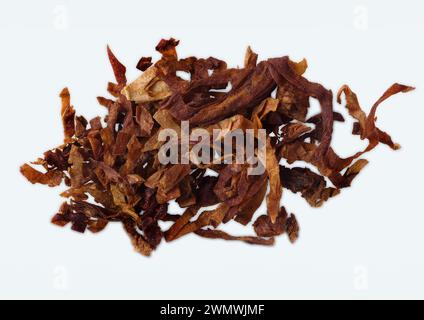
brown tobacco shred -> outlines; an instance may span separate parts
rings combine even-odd
[[[291,243],[299,237],[299,225],[294,214],[289,215],[281,203],[283,188],[299,194],[313,207],[318,207],[347,187],[368,162],[358,158],[382,142],[395,150],[399,148],[389,135],[376,126],[376,111],[380,104],[394,94],[411,91],[415,88],[398,84],[392,85],[372,107],[368,114],[360,107],[356,94],[345,84],[336,95],[339,105],[345,96],[347,112],[354,120],[352,133],[368,141],[367,147],[345,158],[339,157],[331,146],[334,121],[344,122],[343,115],[333,110],[333,95],[331,91],[302,77],[307,68],[306,60],[295,63],[286,56],[258,62],[258,55],[248,48],[245,56],[243,68],[228,68],[224,61],[211,57],[204,59],[193,57],[179,59],[176,50],[179,41],[172,39],[159,41],[156,49],[163,57],[153,64],[151,57],[142,57],[136,67],[142,74],[131,83],[127,82],[126,69],[107,46],[107,52],[116,81],[106,87],[112,98],[98,97],[98,103],[106,108],[107,116],[103,119],[97,117],[89,121],[75,114],[67,87],[59,94],[62,102],[61,115],[64,131],[64,143],[31,164],[43,167],[40,171],[27,164],[20,166],[21,173],[32,183],[39,183],[53,187],[64,183],[68,188],[61,195],[67,199],[51,222],[62,227],[70,223],[72,230],[99,232],[110,222],[121,222],[136,251],[147,256],[163,241],[172,241],[190,233],[208,238],[243,241],[250,244],[273,245],[276,237],[286,232]],[[182,138],[180,131],[183,120],[189,120],[191,132],[199,127],[210,133],[215,129],[222,129],[225,135],[232,132],[265,129],[267,133],[265,172],[259,175],[248,175],[251,164],[225,163],[202,164],[191,159],[188,163],[162,165],[159,160],[160,147],[165,143],[157,138],[166,128],[178,131],[178,145]],[[231,220],[246,225],[252,222],[254,236],[233,236],[221,230],[219,226]],[[321,109],[319,113],[308,118],[311,97],[319,102]],[[168,213],[168,203],[173,200],[186,210],[181,214]],[[254,220],[254,213],[266,199],[267,212]],[[172,226],[166,230],[162,230],[159,221],[172,221]],[[188,73],[191,80],[185,80],[178,76],[179,71]],[[303,167],[302,162],[314,166],[316,171]],[[208,175],[206,169],[213,171],[216,175]]]

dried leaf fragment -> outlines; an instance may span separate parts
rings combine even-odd
[[[67,143],[71,141],[75,133],[75,111],[73,107],[71,106],[70,101],[70,94],[68,88],[65,88],[61,91],[60,96],[62,103],[61,110],[61,114],[62,122],[64,130],[64,142]]]

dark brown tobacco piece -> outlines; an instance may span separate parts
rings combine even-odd
[[[307,61],[293,62],[287,56],[258,61],[258,55],[248,47],[242,68],[228,68],[224,61],[214,58],[179,58],[176,51],[179,41],[172,39],[160,41],[156,48],[162,57],[154,63],[151,57],[142,57],[136,65],[141,75],[132,82],[127,82],[126,69],[107,46],[107,52],[116,83],[108,82],[107,90],[112,97],[97,97],[99,104],[107,109],[107,114],[103,119],[96,117],[88,121],[83,116],[76,116],[67,87],[60,94],[64,142],[31,164],[21,165],[21,173],[32,183],[38,183],[54,187],[63,183],[68,188],[60,195],[68,199],[51,220],[57,226],[70,225],[76,232],[100,232],[111,222],[121,222],[136,251],[147,256],[163,241],[172,241],[191,233],[207,238],[240,241],[252,244],[273,245],[276,237],[285,233],[292,243],[299,237],[299,227],[295,214],[289,214],[281,204],[284,188],[300,195],[313,207],[318,207],[348,186],[368,162],[359,157],[382,143],[395,150],[400,147],[389,135],[376,126],[376,110],[391,95],[412,90],[409,86],[394,84],[375,103],[368,114],[360,107],[356,94],[345,84],[336,95],[339,105],[344,95],[348,114],[354,119],[352,134],[368,140],[367,147],[345,158],[340,157],[331,146],[334,121],[344,122],[344,117],[333,109],[333,93],[320,84],[309,81],[303,76],[307,68]],[[220,153],[228,144],[225,138],[237,132],[246,133],[250,130],[254,132],[254,154],[264,153],[267,159],[259,163],[264,169],[260,174],[252,175],[253,164],[236,162],[239,145],[230,145],[230,155]],[[231,221],[246,225],[252,222],[254,234],[234,236],[222,231],[221,225]],[[218,162],[204,163],[189,155],[196,149],[198,143],[203,147],[201,153],[219,153]],[[160,162],[161,157],[171,150],[162,150],[165,145],[178,146],[177,162]],[[220,129],[218,138],[192,139],[190,135],[201,130],[209,134]],[[190,121],[188,150],[183,151],[184,131],[184,120]],[[317,99],[321,109],[318,114],[309,115],[310,99]],[[185,210],[182,214],[174,214],[168,207],[168,202],[174,201]],[[176,138],[163,141],[158,138],[170,129],[177,133]],[[267,210],[256,219],[254,214],[265,200]],[[265,131],[264,149],[259,148],[259,132]],[[163,231],[161,221],[171,222],[171,226]],[[303,167],[306,162],[310,168]]]

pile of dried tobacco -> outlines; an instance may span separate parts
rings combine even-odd
[[[127,83],[126,69],[108,48],[108,55],[117,83],[108,83],[108,92],[115,98],[98,97],[98,102],[109,111],[104,119],[97,117],[88,121],[82,116],[76,116],[70,101],[69,91],[65,87],[60,95],[62,102],[61,114],[64,130],[64,144],[47,152],[33,164],[44,167],[43,173],[24,163],[20,171],[30,182],[56,186],[64,182],[69,188],[60,195],[71,200],[64,203],[52,220],[54,224],[62,226],[70,223],[75,231],[101,231],[110,222],[121,222],[132,241],[135,249],[144,255],[149,255],[163,239],[170,241],[193,232],[202,237],[244,241],[253,244],[273,245],[274,237],[286,232],[291,242],[297,240],[299,229],[295,216],[280,206],[283,187],[299,194],[313,207],[319,206],[348,186],[368,161],[358,157],[382,142],[393,149],[399,148],[385,132],[375,126],[376,111],[381,102],[396,93],[411,91],[412,87],[396,84],[392,85],[374,105],[368,115],[360,107],[356,96],[348,86],[342,86],[337,95],[338,104],[344,94],[348,111],[354,119],[353,134],[368,140],[368,147],[346,158],[340,158],[330,146],[334,121],[344,121],[343,116],[333,110],[333,93],[317,83],[310,82],[302,76],[307,67],[306,60],[296,63],[286,56],[257,62],[257,55],[248,47],[243,68],[228,68],[225,62],[212,57],[205,59],[193,57],[178,59],[176,51],[178,41],[172,39],[160,41],[156,48],[163,57],[153,65],[151,57],[142,57],[136,67],[143,73],[133,82]],[[186,162],[181,161],[184,152],[177,148],[179,162],[166,164],[160,161],[161,147],[170,141],[159,139],[162,132],[171,129],[178,133],[173,145],[182,145],[181,126],[187,120],[190,134],[201,127],[206,134],[220,128],[221,134],[216,137],[204,139],[201,154],[207,151],[226,157],[225,161],[200,162],[188,157]],[[243,132],[252,131],[256,140],[260,130],[265,130],[263,172],[254,175],[248,173],[254,164],[234,162],[237,146],[230,146],[230,154],[220,153],[224,147],[220,142],[237,130]],[[246,226],[250,222],[265,197],[268,213],[258,217],[252,225],[256,236],[233,236],[219,229],[220,224],[233,220]],[[302,167],[287,167],[280,165],[282,158],[289,164],[302,161],[313,165],[319,174]],[[308,118],[310,98],[318,99],[322,112]],[[185,211],[180,215],[168,212],[168,203],[174,199]],[[172,227],[165,231],[160,228],[158,221],[173,221]],[[190,136],[186,152],[190,153],[198,141]],[[190,81],[180,77],[180,72],[189,73]],[[259,142],[255,141],[254,153],[259,154]],[[328,186],[324,177],[328,178],[333,186]]]

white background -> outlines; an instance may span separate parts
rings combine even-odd
[[[421,1],[204,1],[28,1],[1,1],[0,8],[1,153],[0,160],[0,298],[223,298],[424,298],[423,251],[424,238],[423,191],[423,121],[424,113],[422,88],[424,84],[423,7]],[[134,67],[141,56],[156,55],[154,48],[160,38],[172,36],[180,40],[179,55],[214,56],[227,60],[231,66],[242,65],[245,48],[250,45],[263,59],[274,56],[290,55],[294,60],[306,57],[310,66],[306,74],[309,79],[320,82],[335,91],[346,82],[357,93],[364,109],[368,110],[374,101],[395,81],[416,86],[416,91],[391,98],[379,110],[378,125],[403,146],[397,153],[382,145],[366,156],[370,163],[347,190],[318,209],[310,208],[300,196],[287,191],[283,194],[283,202],[288,210],[297,214],[301,228],[300,240],[292,246],[284,235],[270,248],[201,238],[191,235],[172,243],[162,243],[149,259],[136,254],[120,225],[111,225],[98,235],[80,234],[51,225],[49,221],[61,202],[58,189],[29,184],[17,171],[20,165],[41,155],[44,151],[61,143],[60,104],[58,94],[63,86],[69,86],[77,113],[90,117],[104,113],[103,108],[97,105],[95,97],[106,93],[106,83],[114,78],[104,49],[109,43],[119,59],[127,66],[129,80],[140,74]],[[350,137],[351,122],[336,126],[333,146],[342,155],[347,155],[365,145],[356,137]],[[242,232],[243,228],[231,224],[226,230]],[[337,103],[334,109],[343,110]]]

